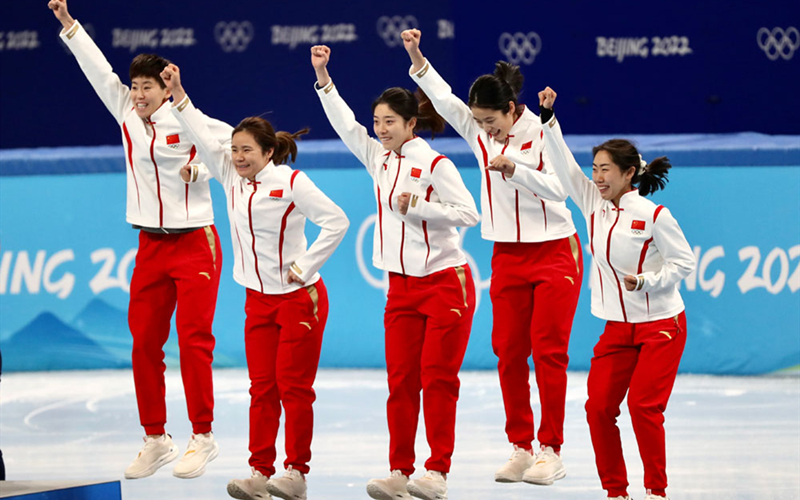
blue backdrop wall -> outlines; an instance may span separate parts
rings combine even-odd
[[[331,74],[361,120],[369,119],[369,104],[385,87],[413,85],[407,74],[409,63],[398,34],[409,26],[423,30],[422,49],[460,96],[465,96],[470,83],[481,74],[491,72],[497,60],[506,59],[520,65],[527,80],[522,99],[533,103],[539,90],[549,84],[559,92],[559,115],[572,126],[572,133],[758,132],[799,134],[800,94],[796,91],[800,73],[800,1],[780,0],[759,3],[713,0],[700,2],[568,1],[555,2],[511,1],[493,9],[480,2],[411,0],[400,2],[267,2],[252,0],[216,2],[142,0],[135,5],[97,0],[70,0],[70,12],[85,26],[125,82],[131,57],[140,52],[158,52],[182,66],[185,83],[198,106],[211,115],[232,123],[263,112],[284,131],[311,125],[313,139],[335,137],[313,95],[314,76],[308,56],[311,44],[324,43],[332,47]],[[61,27],[43,2],[17,1],[6,4],[0,23],[0,148],[115,144],[119,135],[71,56],[56,37]]]
[[[698,270],[681,284],[686,304],[689,334],[681,369],[690,372],[729,374],[767,373],[800,367],[800,143],[799,138],[740,134],[732,136],[654,136],[637,138],[646,158],[667,153],[675,163],[667,189],[654,198],[671,209],[698,257]],[[0,342],[6,370],[19,370],[129,366],[131,340],[127,325],[128,286],[137,247],[137,232],[124,223],[125,163],[121,147],[36,151],[0,151]],[[321,271],[330,293],[330,316],[324,338],[321,365],[329,367],[374,367],[383,365],[383,314],[387,278],[370,264],[375,205],[369,176],[339,141],[302,142],[298,164],[348,215],[352,225],[340,247]],[[244,289],[233,281],[230,235],[221,187],[212,180],[216,220],[223,247],[223,269],[215,322],[216,366],[244,366]],[[497,364],[489,343],[492,322],[489,289],[491,243],[481,239],[477,228],[463,231],[463,241],[475,276],[479,301],[464,368],[489,369]],[[589,313],[588,278],[576,314],[570,347],[571,369],[588,370],[591,351],[604,325]],[[474,197],[479,196],[480,172],[471,153],[461,139],[438,139],[432,144],[454,160]],[[570,136],[568,142],[582,166],[590,164],[590,147],[601,138]],[[168,365],[177,366],[177,346],[174,330],[167,347]],[[578,210],[570,203],[581,240],[587,242],[585,224]],[[44,175],[13,175],[36,171]],[[589,251],[583,252],[589,270]],[[316,235],[309,226],[309,239]]]

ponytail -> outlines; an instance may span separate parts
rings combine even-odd
[[[284,164],[290,157],[292,162],[296,160],[297,150],[296,140],[301,136],[309,132],[309,128],[305,128],[292,134],[281,131],[276,133],[270,122],[260,117],[248,117],[241,121],[232,132],[232,136],[239,132],[247,132],[252,135],[254,139],[261,149],[265,153],[271,149],[273,150],[272,160],[275,165]]]
[[[667,172],[672,166],[667,156],[658,157],[648,164],[643,160],[637,149],[630,141],[623,139],[612,139],[592,148],[593,158],[600,150],[608,153],[613,163],[618,166],[623,173],[634,167],[635,172],[631,180],[632,187],[638,187],[639,195],[646,196],[664,188],[668,181]]]
[[[504,113],[508,113],[510,109],[509,102],[513,102],[518,110],[519,104],[518,98],[521,93],[524,79],[519,67],[505,61],[497,61],[494,73],[483,75],[476,79],[470,88],[468,106],[498,110]]]
[[[438,134],[444,131],[446,124],[445,120],[436,110],[431,101],[421,88],[418,88],[414,95],[418,101],[418,106],[417,123],[415,128],[415,132],[425,130],[430,130],[432,139]]]
[[[292,134],[284,131],[280,131],[276,133],[276,144],[272,158],[274,164],[285,164],[290,159],[293,164],[296,159],[298,149],[296,142],[301,135],[305,135],[309,132],[309,128],[306,127]]]

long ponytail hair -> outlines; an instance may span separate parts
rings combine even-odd
[[[623,139],[612,139],[592,148],[593,158],[600,150],[608,153],[612,160],[624,173],[631,167],[635,167],[635,172],[631,180],[632,187],[638,187],[639,195],[646,196],[664,188],[668,181],[667,172],[672,166],[667,156],[658,157],[649,163],[644,162],[636,147],[630,141]]]
[[[303,135],[309,132],[309,128],[304,128],[292,134],[284,131],[275,132],[273,127],[270,122],[260,117],[249,117],[242,120],[234,129],[232,135],[234,135],[239,132],[246,132],[250,133],[261,148],[264,153],[273,148],[272,162],[277,165],[286,163],[289,158],[294,162],[297,155],[297,146],[296,141]]]
[[[420,89],[413,93],[407,89],[399,87],[392,87],[384,91],[372,104],[372,112],[380,104],[385,104],[407,122],[413,118],[417,119],[414,132],[430,130],[432,138],[444,130],[446,122],[436,111],[427,95]]]

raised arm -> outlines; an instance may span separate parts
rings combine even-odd
[[[408,193],[401,194],[398,198],[398,206],[401,213],[406,217],[429,221],[448,226],[463,227],[474,227],[479,221],[479,215],[473,198],[464,183],[454,164],[448,159],[443,157],[435,164],[432,174],[433,191],[439,196],[439,202],[431,202],[419,196]]]
[[[541,117],[543,125],[545,148],[548,152],[551,164],[558,178],[566,191],[579,208],[585,217],[589,217],[598,205],[603,201],[598,189],[592,181],[584,175],[565,142],[559,125],[553,112],[553,105],[557,95],[549,86],[546,89],[539,93],[540,106],[542,110]]]
[[[212,132],[207,123],[207,117],[195,108],[182,86],[179,67],[171,63],[162,71],[161,76],[173,96],[172,112],[193,144],[197,147],[198,155],[210,173],[226,187],[235,179],[237,175],[232,165],[230,149],[221,144],[218,137]],[[184,169],[181,176],[186,180]]]
[[[82,70],[97,94],[119,124],[123,122],[125,112],[133,107],[129,87],[123,84],[95,43],[78,22],[68,12],[66,0],[49,0],[48,6],[63,26],[60,37],[76,58]]]
[[[471,111],[465,103],[452,93],[451,87],[447,83],[424,57],[419,47],[422,33],[416,29],[402,31],[401,36],[412,63],[412,66],[409,73],[412,78],[428,97],[436,110],[457,132],[461,136],[469,142],[471,146],[477,141],[478,128]]]
[[[294,180],[294,198],[297,208],[312,222],[321,228],[320,232],[313,244],[308,248],[307,252],[291,265],[291,271],[295,276],[289,281],[297,281],[303,284],[321,268],[335,250],[342,240],[349,226],[349,221],[342,209],[327,197],[310,179],[305,173],[300,172]]]
[[[367,169],[371,176],[374,172],[373,159],[382,154],[384,149],[380,142],[370,137],[366,128],[357,122],[354,114],[339,94],[329,75],[327,68],[331,51],[326,45],[311,46],[311,63],[315,70],[317,77],[315,88],[331,125],[348,148]]]

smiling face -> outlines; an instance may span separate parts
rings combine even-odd
[[[242,177],[254,180],[256,175],[268,164],[272,157],[274,149],[270,149],[265,152],[260,147],[251,133],[247,131],[239,131],[234,134],[232,138],[231,148],[232,158],[237,173]]]
[[[385,149],[398,152],[403,144],[414,137],[414,129],[416,125],[416,117],[406,121],[387,104],[381,103],[376,106],[374,110],[373,124],[374,132],[382,144]]]
[[[168,89],[164,87],[162,88],[156,79],[149,77],[140,76],[132,79],[131,86],[131,97],[137,114],[140,118],[147,119],[170,97],[170,93]]]
[[[515,112],[516,108],[513,102],[509,102],[509,110],[506,114],[501,110],[473,106],[471,110],[476,123],[496,140],[502,142],[505,140],[516,120]]]
[[[617,164],[613,163],[611,155],[606,150],[600,150],[595,155],[592,170],[592,179],[597,186],[603,199],[613,201],[617,207],[621,196],[632,189],[631,182],[635,172],[635,167],[630,167],[624,171]]]

